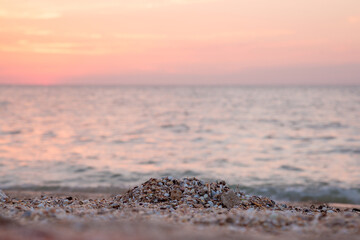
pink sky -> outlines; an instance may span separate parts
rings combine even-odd
[[[360,84],[360,0],[166,0],[95,0],[31,0],[0,0],[0,84],[172,84]]]

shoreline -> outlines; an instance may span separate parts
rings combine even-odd
[[[106,192],[102,191],[97,192],[93,187],[91,191],[84,191],[86,190],[78,191],[77,189],[69,191],[57,190],[50,191],[36,190],[6,190],[8,189],[3,190],[9,197],[20,198],[38,198],[42,195],[52,196],[54,197],[65,198],[69,196],[73,196],[79,199],[107,198],[115,197],[120,194],[124,194],[129,189],[120,188],[119,187],[120,191],[110,191]],[[342,209],[353,208],[360,208],[360,204],[324,202],[302,201],[276,201],[282,203],[289,205],[300,206],[309,206],[315,204],[319,205],[323,204],[327,204],[331,207]]]
[[[254,196],[248,198],[244,197],[239,205],[238,200],[231,190],[226,190],[226,185],[204,184],[205,188],[215,188],[221,186],[225,189],[221,198],[212,200],[215,206],[208,206],[209,203],[189,204],[200,189],[190,185],[191,194],[184,191],[178,197],[177,186],[182,186],[183,182],[177,183],[173,180],[165,179],[166,183],[175,182],[171,187],[171,194],[166,200],[159,202],[154,202],[152,198],[147,198],[153,194],[158,198],[168,184],[160,186],[160,182],[164,180],[151,179],[145,183],[119,195],[115,193],[56,192],[21,191],[3,190],[8,197],[0,202],[0,239],[99,239],[222,239],[337,239],[341,237],[348,239],[358,239],[360,232],[360,213],[353,209],[360,209],[359,205],[315,204],[304,202],[275,202],[266,198],[261,198]],[[149,190],[153,191],[144,198],[143,193]]]

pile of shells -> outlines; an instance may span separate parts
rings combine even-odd
[[[172,177],[165,177],[160,179],[152,178],[144,183],[128,191],[123,195],[119,195],[114,198],[122,204],[142,204],[147,203],[176,208],[177,206],[185,204],[190,207],[197,208],[208,208],[213,207],[220,208],[224,207],[229,208],[237,207],[245,209],[252,208],[273,208],[278,207],[273,200],[263,197],[245,195],[243,192],[231,190],[225,181],[207,182],[194,178],[190,178],[176,179]]]
[[[0,188],[0,202],[3,202],[7,200],[8,198],[8,197]]]

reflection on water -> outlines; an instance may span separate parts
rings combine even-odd
[[[171,175],[179,177],[192,176],[207,179],[225,179],[230,183],[250,188],[283,189],[300,192],[311,186],[328,186],[328,191],[351,191],[349,199],[360,202],[360,87],[321,88],[317,87],[281,87],[277,88],[263,87],[46,87],[4,87],[0,88],[0,188],[34,185],[39,186],[69,186],[73,187],[126,186],[133,185],[152,177]]]

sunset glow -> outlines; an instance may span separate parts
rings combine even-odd
[[[311,1],[265,0],[134,0],[130,1],[58,0],[49,1],[41,0],[26,1],[22,0],[0,0],[0,84],[38,84],[42,85],[63,84],[255,84],[360,84],[360,1],[356,0],[315,0]]]

